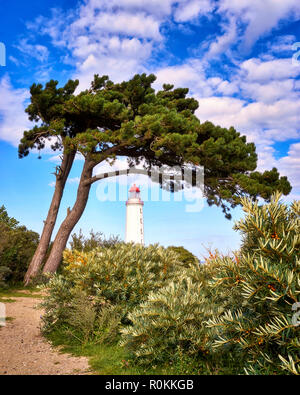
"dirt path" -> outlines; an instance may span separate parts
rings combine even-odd
[[[14,297],[15,302],[5,304],[6,308],[6,316],[14,319],[8,320],[5,327],[0,327],[0,374],[15,375],[21,374],[26,375],[68,375],[91,374],[89,367],[87,358],[81,357],[74,357],[64,353],[60,353],[58,348],[53,348],[49,342],[41,335],[40,328],[40,318],[42,311],[34,308],[41,300],[29,297]]]

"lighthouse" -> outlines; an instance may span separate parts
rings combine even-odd
[[[143,207],[144,203],[142,201],[140,197],[140,189],[134,184],[129,190],[129,197],[126,203],[126,223],[125,242],[127,243],[131,242],[138,243],[144,245],[144,234],[143,211]]]

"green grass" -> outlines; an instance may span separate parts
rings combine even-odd
[[[41,290],[36,287],[23,287],[18,286],[14,287],[10,287],[6,289],[0,289],[0,302],[4,303],[8,303],[16,301],[11,298],[25,297],[36,298],[42,298],[43,296],[39,293],[40,291]]]
[[[161,366],[154,366],[150,368],[143,368],[139,366],[134,366],[132,362],[130,361],[129,356],[125,349],[121,347],[118,344],[110,345],[89,343],[85,344],[79,344],[77,340],[62,330],[56,330],[45,336],[55,346],[61,346],[60,351],[71,354],[75,356],[83,356],[88,358],[90,367],[94,372],[94,374],[105,375],[159,375],[178,374],[169,366],[165,367]]]
[[[201,361],[188,357],[183,354],[174,356],[172,363],[158,366],[143,367],[135,364],[126,350],[117,344],[96,344],[94,343],[80,344],[77,339],[73,336],[66,329],[60,328],[45,336],[55,346],[61,346],[60,352],[65,352],[77,356],[83,356],[88,358],[90,366],[94,373],[100,375],[228,375],[245,374],[243,368],[243,364],[235,359],[231,358],[230,354],[222,355],[216,355],[215,361]]]
[[[0,297],[0,303],[12,303],[16,301],[16,299],[6,298]]]

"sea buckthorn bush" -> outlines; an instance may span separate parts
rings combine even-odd
[[[214,274],[218,263],[216,259],[218,253],[211,254],[203,265],[196,262],[192,264],[181,273],[181,280],[171,283],[155,292],[151,292],[146,301],[137,306],[128,316],[133,325],[121,328],[122,335],[120,344],[130,352],[133,359],[137,364],[149,366],[157,365],[166,365],[175,370],[175,374],[196,374],[241,373],[242,369],[229,352],[231,347],[215,350],[212,346],[213,341],[217,334],[216,328],[207,329],[206,321],[214,314],[218,316],[224,312],[224,307],[222,303],[213,303],[215,295],[213,290],[209,286],[209,282]],[[224,301],[224,297],[218,301]]]
[[[260,206],[257,202],[246,199],[242,201],[246,217],[235,225],[235,229],[241,232],[244,240],[240,255],[235,259],[217,258],[215,275],[209,283],[217,299],[225,295],[224,313],[219,316],[213,314],[207,323],[208,329],[214,328],[218,330],[218,335],[214,342],[214,347],[221,348],[231,345],[233,352],[238,356],[245,359],[245,372],[256,374],[300,374],[300,326],[296,326],[293,320],[294,312],[293,308],[300,300],[300,201],[296,201],[289,206],[280,202],[280,194],[275,194],[269,204]],[[238,299],[229,303],[226,295],[231,293],[238,294]]]
[[[300,374],[300,327],[293,322],[294,311],[292,307],[300,300],[300,263],[299,258],[300,236],[300,200],[288,206],[280,202],[280,194],[275,194],[269,203],[261,206],[252,200],[242,199],[243,206],[246,217],[235,225],[235,229],[242,233],[243,243],[241,250],[231,256],[223,256],[211,253],[203,266],[192,265],[184,272],[185,280],[179,283],[172,284],[149,295],[146,301],[136,308],[129,315],[133,325],[122,330],[122,344],[130,349],[137,363],[169,362],[179,348],[182,355],[197,355],[196,360],[201,368],[206,360],[209,373]]]
[[[140,304],[133,312],[129,313],[129,318],[132,322],[133,326],[122,329],[122,343],[132,349],[139,363],[145,364],[153,364],[171,362],[174,360],[174,356],[180,349],[191,355],[197,355],[201,352],[204,355],[209,354],[205,347],[205,333],[203,325],[203,305],[205,302],[204,298],[201,294],[201,283],[194,283],[189,279],[185,279],[173,282],[158,291],[150,293],[146,301]]]
[[[53,277],[46,286],[48,295],[43,304],[45,311],[43,318],[45,331],[50,331],[60,326],[70,326],[79,328],[79,316],[86,314],[92,316],[91,312],[83,311],[79,312],[78,294],[84,302],[86,309],[94,312],[94,321],[98,323],[108,306],[124,325],[129,323],[127,313],[144,300],[151,291],[155,291],[172,281],[176,280],[186,264],[181,262],[177,253],[156,245],[145,247],[140,245],[126,244],[119,244],[118,246],[97,248],[89,252],[66,250],[64,256],[62,273]],[[74,315],[77,315],[77,325],[73,325],[75,321]]]

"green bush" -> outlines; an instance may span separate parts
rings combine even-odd
[[[132,321],[133,325],[126,328],[122,329],[122,344],[127,346],[131,350],[137,358],[138,363],[146,364],[160,364],[172,362],[176,353],[182,351],[188,354],[197,356],[200,354],[205,356],[209,353],[205,346],[205,328],[203,325],[203,309],[202,305],[206,302],[201,294],[202,283],[193,283],[188,279],[172,283],[156,292],[151,292],[146,301],[140,304],[128,317]]]
[[[64,277],[75,287],[84,291],[89,295],[95,295],[109,301],[114,304],[124,304],[128,309],[139,304],[152,291],[159,289],[172,279],[175,279],[180,269],[184,267],[177,254],[156,245],[145,247],[140,245],[128,244],[121,244],[116,248],[98,248],[86,254],[75,251],[66,250],[64,254]]]
[[[0,266],[0,289],[3,288],[8,288],[7,279],[11,273],[11,271],[8,267],[4,266]]]
[[[300,287],[300,271],[299,252],[300,224],[299,220],[300,202],[295,202],[289,207],[280,202],[280,195],[274,195],[269,204],[261,206],[247,199],[243,199],[243,206],[247,216],[234,227],[243,234],[244,243],[240,252],[231,257],[212,253],[203,266],[192,265],[184,272],[185,280],[154,292],[128,316],[134,325],[122,330],[122,343],[131,350],[137,363],[167,362],[177,355],[176,349],[186,357],[194,356],[202,369],[205,364],[210,373],[227,373],[234,374],[243,372],[258,374],[300,374],[300,327],[293,324],[292,320],[293,314],[292,305],[299,301]]]
[[[121,329],[122,335],[120,344],[130,351],[132,357],[136,364],[151,366],[156,365],[167,365],[174,374],[238,374],[242,372],[241,364],[234,360],[228,349],[222,350],[214,350],[211,345],[218,332],[214,329],[207,329],[206,322],[211,316],[212,312],[217,315],[221,315],[224,311],[222,304],[212,304],[214,291],[209,287],[209,283],[216,270],[217,264],[215,258],[207,260],[206,264],[200,265],[196,261],[187,268],[181,271],[181,280],[169,284],[156,292],[151,292],[146,301],[139,305],[129,315],[132,325]]]
[[[210,284],[215,296],[214,303],[223,299],[224,313],[220,316],[213,315],[208,321],[208,328],[217,329],[218,335],[214,342],[214,347],[221,348],[231,346],[233,354],[245,361],[245,369],[247,373],[262,374],[282,374],[287,373],[300,374],[300,327],[293,324],[292,319],[293,314],[292,305],[299,301],[300,291],[300,263],[299,258],[300,236],[300,201],[293,203],[290,207],[280,202],[280,194],[273,196],[269,204],[261,206],[249,200],[243,199],[243,206],[247,216],[234,227],[242,233],[244,242],[240,256],[235,259],[223,258],[217,258],[216,272]],[[228,298],[230,293],[237,295],[236,301]]]
[[[190,264],[199,263],[199,259],[195,256],[189,251],[183,247],[181,246],[171,246],[167,249],[176,252],[179,256],[179,258],[182,263],[187,265],[187,268]]]
[[[38,244],[39,240],[39,235],[35,232],[29,230],[24,226],[18,225],[18,221],[13,218],[9,217],[3,205],[0,209],[0,268],[8,268],[10,272],[6,271],[6,283],[17,283],[22,281],[27,270],[27,268]],[[1,269],[2,273],[5,269]],[[2,278],[2,285],[4,282]]]
[[[90,231],[89,237],[85,237],[81,229],[78,234],[75,233],[71,235],[71,239],[70,244],[71,250],[75,250],[83,252],[89,252],[99,247],[113,247],[118,245],[122,242],[118,236],[110,236],[108,239],[104,237],[103,233],[99,232]]]
[[[49,331],[58,326],[70,323],[70,315],[74,309],[74,301],[79,293],[85,301],[85,305],[90,306],[95,313],[95,325],[103,319],[104,307],[111,306],[118,307],[113,311],[119,315],[119,322],[129,324],[127,313],[146,299],[149,293],[159,289],[180,276],[184,266],[175,252],[165,249],[156,245],[147,247],[130,244],[120,244],[116,247],[97,248],[87,253],[77,251],[65,250],[62,274],[54,276],[47,285],[48,296],[43,305],[45,309],[44,322],[44,330]],[[101,332],[101,328],[95,329]]]

